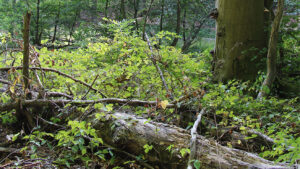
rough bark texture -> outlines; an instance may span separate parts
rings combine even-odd
[[[29,47],[30,39],[30,32],[29,34],[30,28],[30,23],[31,13],[27,11],[25,15],[24,14],[23,41],[23,69],[22,69],[24,85],[24,96],[26,99],[30,99],[30,95],[29,97],[27,90],[28,92],[30,87],[29,82],[29,57],[30,51]],[[31,113],[26,110],[26,107],[20,106],[19,105],[16,109],[16,113],[17,115],[18,121],[23,122],[28,125],[29,128],[33,128],[34,126],[33,118]],[[17,104],[21,104],[22,100],[18,100],[17,103]]]
[[[36,23],[35,38],[35,43],[36,45],[40,45],[41,43],[40,44],[41,39],[38,37],[40,37],[39,34],[39,29],[40,15],[40,0],[37,0],[36,7],[36,11],[37,9],[36,14]]]
[[[176,30],[176,34],[178,35],[180,34],[181,20],[181,4],[180,0],[177,0],[177,19]],[[180,39],[176,37],[171,44],[171,46],[176,46],[176,45],[178,41]]]
[[[276,76],[276,65],[277,47],[278,33],[282,17],[283,14],[284,0],[279,0],[278,2],[278,6],[277,13],[273,22],[270,37],[268,50],[267,59],[267,76],[262,85],[262,89],[258,95],[258,98],[261,98],[267,95],[267,92],[264,90],[266,86],[269,90],[270,89],[274,80]]]
[[[217,0],[216,5],[218,12],[217,22],[216,45],[215,52],[216,56],[214,72],[214,79],[218,81],[226,81],[234,78],[239,79],[250,80],[255,78],[259,67],[257,64],[262,56],[263,50],[266,46],[266,39],[264,29],[264,1],[260,0]]]
[[[125,5],[125,0],[121,0],[120,5],[120,9],[121,19],[120,17],[121,20],[126,19]]]
[[[29,45],[30,37],[29,39],[30,23],[31,13],[29,12],[27,12],[24,16],[23,34],[23,68],[23,74],[24,86],[25,90],[24,90],[26,93],[26,89],[30,88],[29,87],[29,51]]]
[[[99,134],[106,143],[122,149],[130,153],[137,155],[144,154],[148,162],[152,165],[156,165],[160,168],[187,168],[188,156],[182,157],[179,152],[184,148],[189,148],[189,145],[191,137],[189,131],[178,127],[162,123],[150,122],[146,119],[141,118],[128,114],[120,112],[116,112],[112,114],[107,114],[102,120],[95,119],[93,114],[89,117],[88,121],[92,122],[95,128],[99,130]],[[235,168],[239,169],[250,168],[291,168],[286,165],[280,164],[275,164],[272,162],[261,158],[254,154],[243,151],[222,146],[217,143],[213,140],[209,140],[197,134],[196,150],[195,159],[201,161],[201,168],[221,168],[230,169]],[[145,155],[143,146],[146,144],[153,145],[153,149]],[[172,144],[171,152],[166,149]]]

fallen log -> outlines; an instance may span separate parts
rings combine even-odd
[[[186,168],[188,160],[187,154],[183,156],[179,151],[189,148],[189,145],[191,137],[189,131],[175,126],[162,123],[154,122],[132,115],[120,112],[106,114],[102,119],[96,119],[93,113],[86,121],[92,122],[95,129],[99,130],[99,134],[106,143],[112,145],[137,156],[143,154],[149,163],[160,168]],[[197,135],[195,160],[199,160],[201,163],[201,168],[221,168],[228,169],[235,168],[239,169],[248,168],[295,168],[285,164],[280,163],[276,164],[274,162],[263,159],[255,154],[240,150],[222,146],[214,140],[209,140],[202,136]],[[147,144],[153,146],[153,149],[149,152],[145,154],[143,146]]]

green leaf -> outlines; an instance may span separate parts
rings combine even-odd
[[[200,161],[199,160],[195,160],[194,162],[194,166],[196,169],[200,169],[201,165]]]

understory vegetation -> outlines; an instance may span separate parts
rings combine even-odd
[[[29,46],[30,67],[29,82],[31,88],[25,89],[22,71],[23,67],[23,40],[7,32],[0,32],[1,47],[0,58],[0,137],[0,168],[36,168],[40,166],[48,168],[167,168],[168,164],[152,163],[151,153],[158,152],[157,145],[171,156],[178,151],[180,160],[186,158],[194,152],[189,147],[177,149],[179,147],[171,143],[166,148],[161,144],[150,140],[143,141],[142,154],[132,154],[130,148],[122,149],[122,131],[111,134],[96,127],[99,122],[105,124],[107,120],[116,119],[114,112],[124,112],[142,119],[148,119],[144,122],[179,127],[187,131],[191,130],[201,110],[205,110],[198,128],[197,133],[207,139],[212,139],[223,146],[257,154],[261,157],[279,164],[285,163],[290,167],[298,165],[300,157],[300,103],[299,92],[300,77],[299,38],[298,23],[291,17],[285,17],[283,22],[280,34],[278,65],[278,75],[272,88],[261,88],[266,75],[264,69],[259,72],[255,81],[231,80],[223,83],[213,81],[212,54],[213,42],[200,38],[190,47],[188,52],[184,52],[178,47],[170,45],[174,38],[182,38],[174,32],[160,31],[152,35],[145,33],[145,37],[141,39],[141,32],[135,29],[135,20],[126,20],[118,21],[105,18],[101,24],[92,28],[105,32],[100,36],[91,36],[83,33],[85,29],[73,32],[81,37],[72,45],[58,49],[52,46],[51,40],[44,38],[39,46]],[[106,126],[110,131],[123,125],[113,122]],[[202,168],[203,161],[192,160],[193,168]],[[257,95],[262,89],[270,96],[258,99]],[[138,122],[126,118],[131,125],[135,126]],[[205,29],[201,34],[208,34]],[[114,144],[115,139],[120,147]],[[113,141],[107,138],[113,136]]]

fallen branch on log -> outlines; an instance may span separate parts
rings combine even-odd
[[[98,130],[100,135],[106,143],[122,149],[136,155],[144,154],[143,145],[148,144],[153,146],[153,150],[149,152],[145,155],[146,159],[152,164],[158,165],[162,168],[185,168],[188,161],[188,157],[182,157],[180,151],[180,150],[188,148],[191,136],[187,130],[174,126],[162,123],[153,122],[128,114],[120,112],[116,112],[111,114],[107,114],[105,119],[97,120],[92,114],[87,121],[92,122],[94,128]],[[222,146],[213,140],[209,140],[197,134],[196,144],[199,145],[196,149],[195,160],[201,161],[201,167],[208,168],[249,168],[253,167],[260,168],[294,168],[286,164],[276,163],[264,159],[254,154],[243,151]],[[166,148],[173,147],[171,152]]]
[[[115,98],[103,98],[105,99],[93,100],[45,100],[41,99],[31,100],[25,100],[21,101],[21,105],[29,107],[40,106],[49,106],[53,105],[64,106],[68,104],[79,105],[84,105],[101,103],[116,104],[124,104],[132,106],[156,106],[158,105],[156,101],[152,101],[132,100]],[[20,106],[18,102],[14,102],[12,103],[0,104],[0,111],[6,111],[18,108],[18,106]],[[167,104],[166,107],[169,108],[174,108],[177,106],[173,104]]]
[[[204,113],[205,113],[205,109],[202,109],[200,113],[198,114],[197,119],[194,124],[191,130],[191,135],[190,152],[191,152],[189,156],[188,165],[187,169],[193,169],[192,164],[192,160],[194,160],[196,152],[197,135],[197,130],[198,126],[201,121],[201,118]]]

